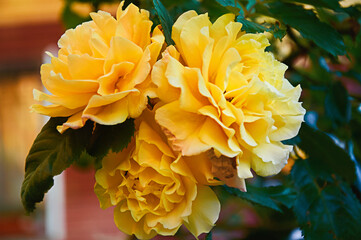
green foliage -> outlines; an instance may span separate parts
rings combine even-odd
[[[351,139],[350,141],[352,148],[351,150],[353,150],[352,152],[355,156],[359,164],[361,164],[361,137],[360,139],[361,133],[361,114],[359,111],[355,110],[353,116],[355,117],[351,120],[350,125],[353,130],[351,134]]]
[[[87,166],[94,163],[98,169],[101,165],[101,159],[107,154],[110,149],[114,152],[118,152],[127,146],[134,133],[134,123],[132,119],[129,119],[124,123],[112,126],[103,126],[97,124],[93,134],[94,125],[91,121],[87,121],[86,125],[82,128],[76,130],[70,129],[61,134],[57,131],[56,127],[66,121],[66,118],[51,118],[47,124],[43,128],[35,140],[26,159],[25,172],[25,178],[22,186],[21,193],[22,202],[26,211],[31,213],[35,208],[35,204],[43,199],[44,195],[53,185],[53,177],[58,175],[72,164],[76,164],[82,166]]]
[[[347,184],[337,179],[337,178],[330,181],[320,181],[319,173],[309,164],[316,159],[310,159],[308,160],[298,160],[292,170],[292,176],[297,194],[297,196],[294,207],[294,211],[303,233],[306,239],[356,239],[361,233],[361,229],[358,224],[361,222],[361,206],[360,202]]]
[[[286,32],[284,28],[280,28],[279,26],[275,24],[273,26],[273,23],[270,27],[266,27],[262,25],[255,22],[249,21],[240,15],[236,17],[237,22],[238,22],[242,23],[242,30],[243,30],[248,33],[254,33],[271,32],[275,38],[280,39],[281,39],[285,36]]]
[[[338,127],[340,125],[346,124],[350,121],[351,117],[351,106],[350,97],[347,91],[343,85],[339,82],[334,82],[331,86],[326,96],[325,103],[325,107],[326,113]]]
[[[312,128],[306,124],[303,124],[299,134],[300,141],[299,146],[305,151],[308,156],[307,160],[297,160],[291,174],[297,196],[294,207],[294,212],[300,225],[306,239],[352,239],[361,234],[361,230],[358,225],[361,220],[361,205],[359,200],[353,192],[350,186],[356,180],[355,169],[355,165],[348,153],[341,148],[327,135],[321,131]]]
[[[336,9],[340,7],[339,2],[339,0],[282,0],[282,2],[297,3],[302,3],[318,7],[323,7],[332,9]]]
[[[270,208],[277,211],[282,212],[280,205],[284,205],[288,208],[292,207],[292,204],[295,199],[295,193],[289,188],[283,186],[265,187],[256,187],[251,185],[247,186],[247,192],[243,192],[238,189],[230,187],[224,185],[223,187],[225,191],[244,200],[248,201],[254,204],[257,204],[264,207]]]
[[[286,34],[286,27],[282,25],[281,25],[276,22],[275,24],[270,26],[271,31],[269,31],[273,34],[274,38],[282,40],[283,38]]]
[[[65,28],[67,29],[74,28],[78,25],[84,22],[89,21],[91,20],[90,16],[84,17],[80,15],[72,10],[72,4],[77,3],[88,3],[91,7],[94,12],[99,10],[99,7],[101,3],[109,3],[116,2],[116,0],[64,0],[65,2],[62,12],[62,13],[61,17]],[[127,0],[125,4],[126,6],[127,2]]]
[[[56,126],[60,125],[67,119],[63,118],[51,118],[38,135],[33,144],[26,159],[25,172],[25,178],[21,190],[21,194],[22,202],[26,211],[31,213],[35,208],[35,204],[43,200],[44,194],[53,186],[53,177],[59,174],[79,158],[82,152],[84,151],[92,132],[92,123],[89,121],[84,127],[79,130],[68,129],[65,133],[61,134],[57,131]]]
[[[231,0],[216,0],[221,6],[226,7],[229,11],[234,13],[237,14],[241,14],[239,15],[244,16],[244,13],[242,7],[237,1]]]
[[[211,231],[206,235],[205,240],[212,240],[212,231]]]
[[[217,2],[223,6],[227,7],[228,6],[239,8],[241,8],[241,5],[237,2],[239,1],[231,0],[217,0]]]
[[[237,22],[243,23],[242,24],[242,30],[246,31],[248,33],[256,33],[270,31],[270,29],[269,29],[264,26],[257,23],[246,20],[245,18],[240,15],[237,18]]]
[[[355,168],[354,163],[351,159],[347,152],[338,146],[329,136],[322,132],[309,126],[304,122],[299,133],[299,137],[301,141],[299,144],[300,148],[307,154],[312,161],[310,163],[313,169],[317,172],[319,176],[323,176],[326,180],[327,179],[331,178],[332,174],[336,174],[341,177],[345,180],[350,183],[354,182],[356,177],[355,172]]]
[[[97,124],[92,137],[88,146],[87,147],[87,152],[92,156],[96,158],[95,164],[97,168],[101,167],[101,161],[104,156],[111,150],[114,152],[119,152],[128,145],[132,137],[133,137],[135,128],[133,119],[127,119],[124,123],[115,125],[106,126]]]
[[[301,6],[279,2],[275,2],[271,4],[269,9],[273,16],[279,18],[284,23],[294,28],[300,32],[303,37],[314,41],[317,45],[330,53],[335,56],[338,55],[346,55],[345,46],[343,40],[340,34],[329,25],[320,21],[314,12],[310,10],[306,10]]]
[[[90,155],[87,151],[83,151],[79,157],[75,163],[74,161],[74,165],[79,168],[86,169],[94,165],[97,165],[96,157]]]
[[[74,12],[71,8],[71,3],[69,2],[67,2],[64,6],[62,13],[62,15],[63,23],[66,29],[74,28],[78,25],[86,21],[90,21],[90,17],[87,17],[85,18]]]
[[[153,0],[154,7],[161,23],[162,25],[163,30],[165,38],[166,43],[169,45],[174,45],[174,43],[171,37],[171,33],[173,24],[173,21],[169,14],[169,13],[165,7],[163,5],[160,0]]]
[[[246,19],[246,14],[249,15],[252,13],[253,9],[256,5],[257,1],[243,1],[246,6],[242,6],[239,1],[227,0],[216,0],[219,4],[227,9],[237,15],[236,21],[242,23],[242,30],[248,33],[254,33],[271,32],[275,38],[281,39],[285,36],[286,32],[284,27],[281,28],[278,24],[266,23],[263,25],[253,21]]]

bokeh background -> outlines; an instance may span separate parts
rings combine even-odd
[[[101,210],[97,199],[93,192],[94,180],[94,171],[90,169],[70,168],[60,176],[56,178],[55,187],[47,194],[45,203],[40,204],[34,214],[29,216],[25,215],[20,198],[20,190],[23,179],[25,158],[36,136],[47,119],[35,113],[30,113],[29,106],[34,103],[32,94],[33,88],[42,89],[39,72],[41,63],[48,61],[44,51],[57,52],[57,41],[65,30],[61,17],[65,2],[61,0],[0,0],[0,141],[0,239],[122,239],[123,234],[118,231],[113,222],[113,218],[111,208],[107,211]],[[72,8],[81,14],[87,15],[91,9],[85,4],[75,4]],[[110,10],[113,6],[104,6]]]

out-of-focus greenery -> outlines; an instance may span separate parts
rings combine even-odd
[[[360,239],[361,233],[361,164],[361,35],[360,31],[361,17],[361,5],[347,6],[337,0],[176,0],[140,0],[138,1],[125,1],[125,5],[132,3],[150,11],[152,20],[155,24],[162,24],[168,45],[172,42],[170,38],[172,24],[182,12],[193,9],[200,13],[208,12],[209,16],[212,21],[224,13],[234,12],[237,21],[243,24],[243,30],[250,33],[268,32],[271,45],[267,50],[273,52],[278,59],[288,65],[286,76],[293,85],[301,84],[303,91],[301,99],[308,113],[297,137],[286,142],[298,146],[289,164],[280,175],[270,178],[255,177],[247,182],[249,192],[245,193],[228,187],[214,187],[222,203],[222,213],[216,227],[205,239],[289,239],[291,232],[298,228],[302,230],[305,239]],[[23,192],[28,210],[32,210],[36,202],[41,200],[45,191],[51,186],[53,171],[44,175],[44,170],[53,164],[57,164],[58,153],[67,154],[66,144],[56,146],[59,151],[52,153],[40,163],[32,161],[30,154],[27,160],[27,175]],[[101,8],[102,4],[116,2],[112,0],[65,0],[62,18],[66,28],[70,28],[90,19],[77,13],[71,6],[77,3],[86,3],[95,11]],[[97,144],[89,145],[86,150],[94,157],[86,156],[81,152],[71,152],[69,162],[78,157],[83,162],[97,162],[108,148],[121,149],[128,141],[113,143],[106,143],[102,149],[92,148]],[[55,144],[58,134],[51,140],[40,134],[38,138]],[[121,127],[115,125],[113,129],[103,129],[106,134]],[[72,162],[59,164],[61,171]],[[185,232],[180,231],[177,236],[183,240]],[[92,141],[101,141],[102,136],[97,136]],[[40,191],[37,185],[44,186]],[[67,140],[62,137],[59,142]],[[56,122],[62,119],[52,119]],[[67,135],[77,135],[71,132]]]

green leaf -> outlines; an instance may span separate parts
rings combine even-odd
[[[356,177],[355,171],[355,167],[354,163],[346,151],[338,146],[330,137],[321,131],[311,127],[305,123],[303,123],[298,136],[301,140],[299,147],[312,159],[311,166],[320,176],[324,176],[325,179],[331,177],[331,174],[336,174],[344,179],[349,183],[353,183]]]
[[[314,41],[317,45],[330,53],[335,56],[338,55],[346,55],[346,50],[345,45],[341,36],[338,32],[329,25],[320,21],[312,10],[307,10],[302,7],[298,5],[290,4],[279,2],[274,2],[269,4],[270,8],[269,10],[275,18],[282,20],[282,22],[294,28],[299,31],[304,38]]]
[[[281,39],[279,40],[283,39],[283,38],[286,34],[286,27],[284,26],[280,26],[278,25],[280,24],[276,23],[272,25],[271,28],[270,28],[273,35],[276,39]]]
[[[114,125],[101,125],[97,124],[92,137],[89,144],[87,148],[87,152],[92,156],[97,158],[96,163],[96,167],[99,168],[101,163],[102,158],[111,150],[114,152],[118,152],[125,148],[131,140],[134,134],[135,129],[134,124],[134,119],[129,119],[124,122],[120,124]]]
[[[296,198],[296,194],[294,190],[288,187],[283,186],[279,185],[281,186],[273,186],[267,187],[257,188],[253,186],[248,186],[248,191],[253,193],[257,192],[260,194],[266,194],[277,203],[285,206],[290,209],[293,205]]]
[[[359,110],[355,109],[354,109],[353,113],[353,117],[350,122],[351,131],[352,135],[353,144],[354,148],[353,147],[354,153],[354,154],[359,164],[361,164],[361,137],[360,139],[361,133],[361,114]]]
[[[361,221],[361,204],[348,185],[343,182],[327,183],[318,184],[318,173],[313,171],[309,165],[312,160],[297,160],[292,170],[291,175],[294,181],[295,187],[297,191],[297,196],[294,207],[294,211],[303,233],[306,239],[357,239],[361,234],[361,228],[358,226]]]
[[[286,32],[287,31],[283,28],[281,28],[276,24],[272,24],[269,28],[257,23],[250,21],[239,15],[238,17],[237,15],[236,21],[242,23],[242,30],[246,31],[248,33],[256,33],[271,32],[275,38],[281,39],[285,36]]]
[[[302,3],[315,6],[316,7],[323,7],[332,9],[336,9],[340,8],[339,0],[281,0],[284,2],[294,3],[295,2]]]
[[[237,0],[217,0],[215,1],[221,5],[221,6],[228,7],[233,7],[237,9],[241,9],[242,7],[238,2]]]
[[[69,129],[62,134],[57,131],[56,127],[66,121],[66,118],[51,118],[38,135],[33,144],[26,159],[25,170],[25,178],[22,185],[21,192],[21,197],[24,208],[28,212],[32,212],[35,208],[35,203],[42,201],[44,195],[53,185],[53,177],[59,174],[79,158],[81,154],[84,150],[92,133],[93,124],[90,120],[83,128],[77,130]]]
[[[237,1],[233,0],[216,0],[221,6],[225,7],[231,12],[235,14],[241,14],[239,15],[244,16],[244,13],[242,7]]]
[[[229,193],[250,202],[256,204],[260,205],[264,207],[270,208],[277,211],[282,212],[281,207],[280,209],[279,204],[284,205],[289,208],[291,207],[295,199],[295,193],[289,188],[283,186],[265,187],[257,187],[250,185],[247,186],[247,192],[243,192],[238,189],[230,187],[224,185],[223,188]]]
[[[95,165],[96,161],[96,158],[92,156],[85,150],[84,150],[74,164],[79,168],[86,169]]]
[[[248,0],[248,2],[246,6],[247,11],[251,10],[257,3],[257,0]]]
[[[331,23],[341,23],[345,21],[345,20],[349,18],[349,14],[344,11],[334,11],[326,8],[320,7],[318,7],[315,9],[318,17],[322,22]]]
[[[336,83],[332,84],[326,96],[325,101],[325,106],[326,114],[332,119],[336,126],[340,126],[341,125],[346,124],[350,121],[351,117],[351,106],[350,97],[347,91],[341,82],[334,82]]]
[[[212,240],[212,232],[211,231],[206,235],[205,240]]]
[[[246,31],[248,33],[255,33],[266,32],[270,31],[270,29],[257,23],[246,20],[245,18],[239,15],[238,17],[237,15],[236,21],[242,23],[242,30]]]
[[[171,37],[172,27],[174,22],[169,13],[160,0],[153,0],[153,3],[157,14],[161,23],[165,37],[165,40],[168,45],[174,45],[174,43]]]
[[[25,176],[21,191],[22,202],[26,211],[31,213],[35,208],[35,204],[43,199],[44,195],[53,185],[53,177],[59,174],[73,163],[85,167],[94,164],[99,168],[102,158],[107,154],[110,149],[117,153],[127,146],[134,133],[134,122],[131,118],[121,124],[110,126],[105,126],[97,124],[93,135],[93,122],[87,121],[85,126],[77,130],[69,129],[62,134],[57,131],[56,127],[66,121],[66,118],[51,118],[47,124],[43,128],[34,142],[26,159]]]
[[[254,194],[250,192],[243,192],[236,188],[232,188],[225,185],[223,187],[227,192],[244,200],[251,202],[251,203],[260,205],[264,207],[270,208],[277,211],[281,212],[282,211],[274,201],[265,194],[260,194],[262,195],[256,194]]]
[[[151,0],[143,0],[141,1],[140,2],[139,7],[142,9],[147,9],[145,10],[151,11],[152,7],[153,9],[153,4]]]
[[[357,3],[352,6],[346,8],[342,8],[341,10],[346,13],[351,17],[356,18],[354,19],[358,19],[359,24],[361,20],[360,17],[361,19],[361,4],[359,3]],[[359,33],[357,34],[360,34],[360,30]]]
[[[217,21],[216,20],[216,19],[224,14],[226,14],[230,12],[230,10],[225,7],[221,6],[216,0],[208,0],[206,1],[197,1],[200,3],[200,7],[198,11],[199,12],[207,12],[209,15],[211,22]]]

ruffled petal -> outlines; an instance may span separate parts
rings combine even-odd
[[[211,148],[211,146],[206,144],[200,140],[200,132],[204,123],[207,118],[200,118],[197,114],[186,112],[182,112],[179,106],[178,102],[173,102],[163,106],[156,110],[155,118],[158,123],[163,127],[166,134],[171,143],[174,150],[183,152],[181,153],[186,156],[195,155],[201,153]]]
[[[262,144],[255,148],[253,151],[255,155],[252,159],[252,163],[251,164],[252,168],[258,175],[263,176],[267,176],[274,175],[280,172],[282,168],[286,165],[289,155],[294,146],[284,145],[278,142],[268,144]]]
[[[114,220],[117,227],[123,232],[129,235],[133,235],[133,234],[139,239],[149,239],[153,238],[157,234],[154,230],[150,230],[148,234],[144,228],[144,219],[140,220],[140,222],[136,222],[132,217],[130,212],[128,211],[121,211],[121,209],[119,205],[118,206],[114,208]]]
[[[218,219],[220,211],[220,204],[215,194],[209,187],[205,186],[198,186],[197,195],[195,200],[192,205],[192,214],[186,219],[184,224],[191,233],[196,237],[203,233],[207,233],[211,230],[215,223]]]

